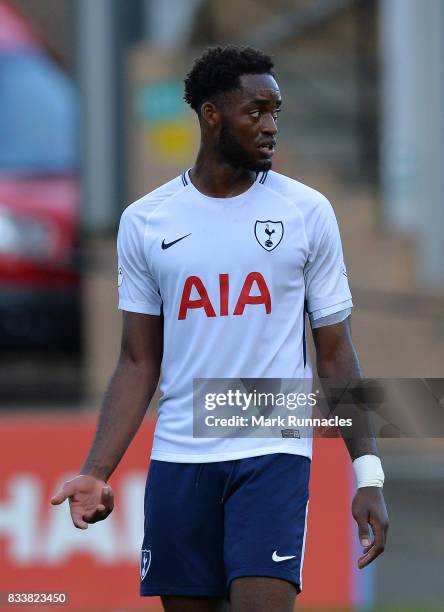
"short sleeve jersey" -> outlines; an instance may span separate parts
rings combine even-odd
[[[236,197],[216,198],[205,196],[194,187],[188,171],[127,207],[121,218],[118,236],[118,262],[119,308],[126,311],[164,316],[164,351],[160,383],[161,395],[152,451],[152,459],[176,462],[205,462],[229,460],[280,452],[311,456],[311,440],[307,438],[193,438],[193,378],[312,378],[312,367],[305,346],[305,311],[313,321],[352,306],[337,222],[330,202],[317,191],[274,171],[258,174],[253,186]]]

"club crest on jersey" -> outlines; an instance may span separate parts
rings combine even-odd
[[[269,220],[265,221],[261,221],[257,220],[254,229],[255,236],[258,242],[265,250],[270,251],[274,250],[279,245],[282,240],[284,232],[284,227],[282,221],[273,221]]]
[[[146,549],[142,549],[141,553],[140,570],[140,576],[142,582],[145,578],[148,572],[151,562],[151,551]]]

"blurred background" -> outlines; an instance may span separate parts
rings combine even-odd
[[[366,377],[444,377],[444,2],[435,0],[0,0],[0,445],[3,465],[0,471],[0,590],[24,588],[59,591],[62,583],[72,591],[73,609],[130,609],[137,606],[137,565],[144,479],[154,410],[133,446],[120,475],[124,510],[109,527],[95,526],[82,541],[66,520],[67,509],[48,509],[46,500],[60,479],[77,470],[92,435],[95,414],[118,354],[121,324],[117,306],[115,236],[124,206],[193,165],[199,139],[197,120],[182,100],[184,74],[207,45],[229,43],[256,45],[273,56],[284,103],[275,168],[319,190],[331,200],[338,216],[354,302],[353,334]],[[324,518],[332,516],[327,536],[344,543],[347,553],[341,561],[329,559],[330,583],[309,548],[308,589],[300,603],[317,609],[444,610],[443,558],[444,446],[441,439],[380,441],[387,478],[385,492],[392,523],[387,551],[377,564],[359,575],[355,572],[356,536],[347,510],[352,483],[344,455],[334,447],[347,499],[333,511],[324,509]],[[103,596],[88,591],[86,571],[103,577]],[[334,498],[337,493],[319,462],[313,487],[323,481]],[[112,570],[123,580],[118,595],[112,591]],[[67,573],[76,583],[65,583]]]

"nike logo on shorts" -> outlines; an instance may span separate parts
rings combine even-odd
[[[296,555],[286,556],[280,556],[278,555],[276,550],[273,552],[272,559],[275,562],[281,562],[283,561],[292,559],[296,557]]]
[[[177,239],[171,242],[167,243],[166,243],[164,238],[161,245],[162,250],[168,249],[169,248],[178,242],[191,235],[191,233],[188,234]]]

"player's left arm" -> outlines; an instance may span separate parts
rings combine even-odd
[[[350,317],[341,322],[313,329],[313,335],[316,351],[317,370],[320,378],[328,378],[340,380],[356,380],[363,378],[357,354],[351,337]],[[370,563],[384,551],[389,524],[387,511],[381,486],[365,486],[358,489],[352,504],[352,514],[358,525],[360,542],[363,547],[363,554],[358,560],[358,566],[361,570]],[[372,455],[379,456],[376,441],[373,435],[362,437],[343,437],[352,461],[365,455]],[[372,529],[374,537],[372,542],[369,532],[369,524]]]

